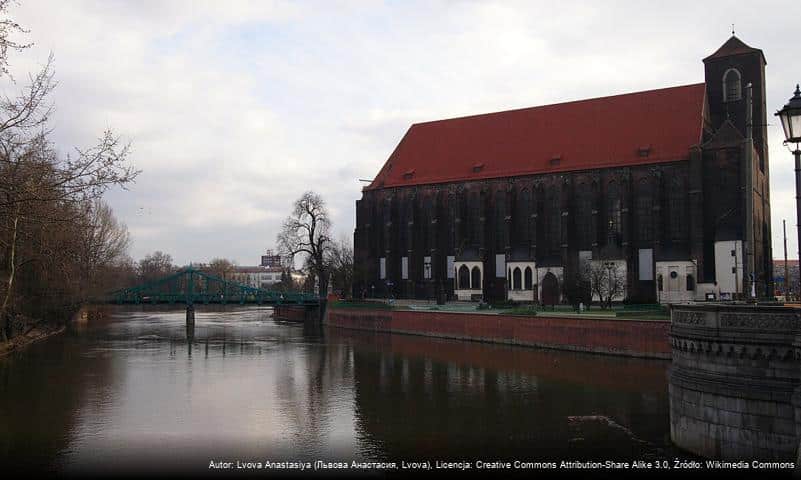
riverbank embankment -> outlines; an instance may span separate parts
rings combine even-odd
[[[42,325],[31,327],[26,333],[18,335],[5,342],[0,342],[0,358],[25,348],[27,346],[55,335],[63,333],[66,329],[66,325],[52,325],[42,324]]]
[[[444,311],[401,309],[332,307],[325,312],[324,324],[330,327],[446,338],[546,348],[648,358],[670,359],[670,320],[660,320],[595,316],[584,314],[571,315],[540,313],[530,316],[499,313],[484,313],[480,311]]]

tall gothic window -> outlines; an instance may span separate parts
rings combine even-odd
[[[383,222],[385,225],[389,225],[391,221],[391,200],[387,197],[383,202],[382,214],[383,218]]]
[[[429,195],[424,198],[422,207],[421,216],[423,225],[421,229],[416,229],[423,232],[423,236],[424,244],[423,243],[424,250],[429,250],[433,247],[435,228],[431,223],[436,213],[433,208],[432,196]]]
[[[454,251],[455,247],[456,230],[457,226],[455,222],[456,216],[456,198],[453,194],[449,194],[447,202],[448,225],[447,236],[447,251],[449,255]]]
[[[642,179],[639,183],[636,202],[636,208],[638,235],[639,242],[651,242],[653,239],[653,200],[652,193],[648,179]]]
[[[382,251],[393,250],[391,245],[392,239],[391,223],[392,221],[392,203],[390,198],[386,198],[382,201],[381,216],[382,224],[383,224],[381,229]]]
[[[720,183],[720,192],[717,192],[726,208],[734,208],[739,207],[739,162],[739,154],[737,150],[728,150],[725,154],[721,153],[721,155],[725,155],[725,160],[721,166],[718,174],[718,178]]]
[[[547,194],[547,199],[544,206],[544,216],[546,220],[545,229],[545,240],[548,247],[548,251],[551,256],[560,253],[561,237],[561,216],[560,201],[558,191],[552,187]]]
[[[670,239],[679,241],[685,239],[688,231],[687,226],[686,195],[684,182],[679,177],[675,177],[671,180],[668,194],[669,210],[669,223]]]
[[[519,245],[526,245],[530,243],[529,234],[529,225],[531,214],[531,195],[529,189],[523,189],[518,196],[517,206],[515,217],[515,243]]]
[[[724,102],[735,101],[741,99],[741,77],[739,71],[733,68],[726,71],[723,78],[724,96]]]
[[[474,191],[469,194],[468,210],[465,215],[469,218],[469,228],[468,232],[470,244],[476,246],[480,245],[480,216],[481,212],[480,197],[478,192]]]
[[[581,248],[589,248],[594,241],[592,229],[593,196],[592,187],[583,182],[577,185],[576,194],[576,198],[575,213],[574,217],[576,225],[577,240]]]
[[[607,234],[612,241],[616,241],[619,237],[621,225],[621,202],[619,188],[616,182],[613,181],[608,184],[607,189],[607,213],[606,217],[607,225]]]
[[[399,232],[400,249],[405,252],[410,248],[410,245],[408,235],[409,228],[408,227],[408,222],[410,218],[410,211],[411,207],[409,199],[402,199],[399,205]]]
[[[500,252],[504,250],[506,246],[506,219],[505,221],[506,213],[506,193],[501,190],[497,190],[495,197],[495,224],[496,230],[495,234],[496,240],[496,252]]]

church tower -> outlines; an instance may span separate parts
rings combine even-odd
[[[707,98],[713,131],[717,131],[728,118],[744,137],[748,137],[746,90],[747,85],[752,84],[752,136],[761,164],[767,165],[767,120],[765,88],[765,70],[766,62],[762,50],[750,47],[733,35],[719,49],[703,60],[705,67],[705,78]]]
[[[703,144],[704,174],[705,180],[717,194],[706,200],[708,233],[706,242],[714,241],[715,279],[719,284],[731,276],[736,290],[746,298],[772,296],[772,256],[770,222],[769,173],[765,84],[765,58],[762,50],[751,47],[733,35],[714,53],[704,59],[706,94],[710,135]]]

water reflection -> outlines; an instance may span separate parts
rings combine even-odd
[[[660,455],[669,430],[665,362],[621,358],[394,335],[379,335],[277,322],[268,307],[197,307],[195,327],[186,326],[184,309],[165,310],[146,307],[120,309],[110,319],[43,343],[0,362],[0,415],[10,421],[0,423],[0,461],[17,466],[45,466],[69,473],[118,473],[122,471],[206,471],[210,459],[277,460],[327,459],[470,458],[502,457],[531,458],[595,458]]]
[[[352,345],[355,352],[355,401],[359,439],[370,455],[385,458],[409,458],[422,453],[440,458],[483,458],[488,454],[503,458],[622,458],[660,455],[667,442],[668,408],[665,376],[667,363],[662,362],[448,341],[407,336],[375,335],[339,330],[332,333],[332,338]]]

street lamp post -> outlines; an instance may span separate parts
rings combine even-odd
[[[608,279],[609,287],[608,285],[609,290],[608,295],[608,306],[611,311],[612,305],[612,293],[613,289],[612,280],[612,271],[613,265],[611,262],[608,266]]]
[[[797,84],[794,95],[782,109],[774,114],[780,118],[786,140],[784,145],[795,144],[795,148],[792,152],[795,158],[796,203],[798,245],[799,253],[799,258],[801,258],[801,147],[798,146],[801,142],[801,90]],[[800,274],[801,276],[801,269],[799,269]]]

